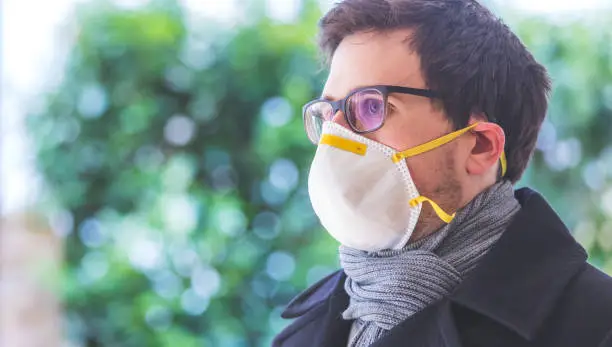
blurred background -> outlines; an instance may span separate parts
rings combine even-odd
[[[2,5],[2,81],[0,155],[0,346],[269,346],[273,336],[287,324],[278,315],[295,294],[337,268],[337,245],[320,227],[310,207],[306,187],[308,167],[315,149],[304,136],[299,108],[320,92],[326,73],[318,61],[315,40],[317,18],[333,3],[329,0],[3,0]],[[543,193],[590,254],[590,263],[612,274],[612,25],[612,5],[608,0],[554,1],[503,0],[486,2],[511,26],[554,77],[554,90],[549,114],[541,132],[532,164],[518,186],[529,186]]]

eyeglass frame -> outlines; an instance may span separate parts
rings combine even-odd
[[[392,93],[397,93],[406,94],[430,98],[433,99],[438,99],[441,97],[439,93],[433,90],[391,85],[375,85],[373,86],[366,86],[358,88],[352,91],[344,98],[334,101],[323,98],[319,98],[306,103],[302,108],[302,114],[304,126],[306,127],[306,112],[308,108],[314,104],[322,102],[329,104],[332,108],[332,115],[335,115],[338,111],[342,111],[344,118],[347,123],[355,133],[362,134],[370,133],[379,130],[384,125],[387,115],[387,105],[388,95]],[[357,130],[349,120],[346,110],[348,100],[357,93],[364,91],[365,90],[376,90],[382,94],[385,111],[380,125],[373,129],[367,130]],[[308,129],[305,130],[308,135]]]

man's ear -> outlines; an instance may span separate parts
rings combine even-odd
[[[484,175],[494,167],[497,171],[497,165],[504,150],[505,140],[505,135],[503,129],[497,124],[489,122],[483,122],[477,117],[471,117],[470,124],[481,122],[472,131],[476,139],[466,164],[466,169],[469,175]]]

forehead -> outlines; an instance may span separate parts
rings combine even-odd
[[[360,87],[372,85],[398,85],[419,88],[426,88],[420,69],[420,57],[410,49],[408,40],[412,33],[409,29],[404,29],[387,32],[361,32],[345,37],[336,50],[331,62],[329,75],[325,86],[323,94],[334,98],[341,98],[352,90]]]

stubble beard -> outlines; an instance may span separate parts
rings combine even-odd
[[[461,185],[455,176],[453,170],[455,160],[452,151],[447,151],[443,159],[443,164],[440,165],[440,170],[442,171],[441,180],[431,192],[421,192],[421,194],[431,199],[435,202],[447,213],[452,214],[458,209],[462,199],[462,194]],[[436,232],[447,223],[440,219],[428,203],[424,203],[417,223],[409,242],[411,243],[428,236]]]

